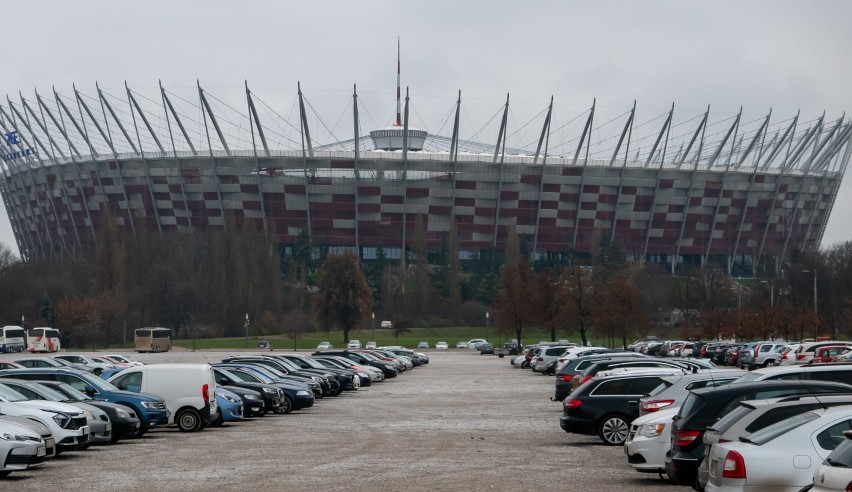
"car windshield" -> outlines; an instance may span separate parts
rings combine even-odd
[[[258,373],[253,371],[250,373],[247,371],[240,369],[235,369],[230,372],[235,378],[241,380],[245,382],[249,382],[256,383],[261,382],[265,383],[266,382],[262,376]]]
[[[254,371],[272,377],[280,378],[286,376],[286,374],[277,368],[270,365],[262,364],[264,365],[257,365],[251,369]]]
[[[63,366],[74,367],[74,364],[64,359],[58,358],[53,358],[55,359],[51,359],[55,362],[54,366]]]
[[[378,361],[379,359],[373,355],[368,353],[360,352],[357,354],[369,361]]]
[[[0,398],[6,401],[13,402],[25,401],[28,399],[13,389],[3,384],[0,384]]]
[[[794,429],[819,418],[818,414],[814,412],[806,412],[801,414],[797,415],[768,426],[745,437],[741,437],[741,440],[760,446]]]
[[[305,362],[309,367],[319,369],[325,369],[326,367],[314,360],[310,358],[305,357],[300,360],[306,361]]]
[[[114,391],[119,391],[119,389],[110,383],[99,378],[98,377],[90,376],[87,374],[80,374],[75,376],[82,378],[88,385],[92,386],[101,391],[113,392]]]
[[[275,360],[279,362],[279,363],[290,371],[300,371],[302,368],[298,366],[292,362],[286,359],[276,357]]]
[[[58,383],[60,384],[51,385],[51,388],[66,395],[70,399],[77,401],[92,400],[89,396],[67,384],[63,383]]]
[[[66,396],[50,388],[40,384],[36,384],[31,389],[39,394],[45,398],[42,398],[46,400],[59,401],[64,401],[69,399]]]

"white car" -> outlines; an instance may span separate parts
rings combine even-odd
[[[526,362],[526,354],[521,354],[516,356],[511,359],[511,365],[516,368],[522,368],[524,363]]]
[[[671,430],[673,418],[678,413],[680,406],[675,408],[663,410],[646,415],[633,420],[628,438],[624,446],[625,453],[628,459],[628,464],[638,472],[659,473],[665,473],[665,462],[666,454],[671,447]]]
[[[317,350],[327,350],[333,348],[333,346],[329,341],[324,341],[317,345]]]
[[[119,362],[128,364],[132,366],[141,366],[145,364],[136,360],[132,357],[128,355],[114,354],[107,354],[102,357]]]
[[[375,341],[368,341],[365,347],[367,349],[376,349],[377,347],[377,342]]]
[[[440,341],[435,344],[435,349],[440,350],[446,350],[448,349],[448,345],[447,342]]]
[[[46,455],[46,449],[44,440],[30,428],[22,425],[4,421],[0,421],[0,455],[3,459],[0,463],[0,476],[4,476],[14,471],[26,470],[28,468],[42,465]]]
[[[24,417],[38,422],[49,428],[55,440],[57,447],[57,452],[75,450],[81,446],[85,447],[90,439],[90,429],[87,424],[87,420],[82,410],[67,403],[38,400],[28,401],[24,396],[8,387],[0,384],[0,413],[18,417]]]
[[[463,341],[459,341],[456,345],[456,348],[468,348],[468,342]]]
[[[472,339],[467,342],[467,348],[474,349],[478,349],[478,345],[482,344],[487,343],[487,340],[483,339]]]
[[[361,348],[361,344],[359,340],[350,340],[347,345],[347,349],[359,349]]]
[[[812,478],[813,486],[810,492],[844,492],[849,489],[849,484],[852,484],[852,431],[843,432],[847,439],[839,444],[816,470]]]
[[[708,456],[710,460],[709,469],[710,477],[705,490],[709,492],[728,490],[766,490],[795,492],[811,484],[814,472],[835,447],[846,439],[843,433],[852,426],[852,406],[839,406],[811,410],[773,424],[733,442],[721,442],[713,445]]]

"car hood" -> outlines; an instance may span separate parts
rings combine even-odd
[[[37,421],[22,417],[17,417],[9,415],[0,415],[0,421],[16,424],[26,427],[36,432],[41,436],[47,436],[52,434],[49,428]]]
[[[82,415],[82,411],[77,407],[67,403],[42,400],[32,400],[26,401],[13,402],[16,404],[23,407],[30,408],[52,412],[59,412],[75,416]]]

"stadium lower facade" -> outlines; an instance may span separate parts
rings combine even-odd
[[[230,220],[240,227],[265,232],[270,241],[285,246],[296,244],[306,233],[312,245],[356,249],[367,260],[381,247],[391,259],[413,249],[421,226],[430,249],[440,249],[455,226],[461,253],[470,257],[483,250],[502,250],[513,229],[533,255],[592,254],[602,239],[610,239],[632,259],[664,263],[674,271],[678,265],[716,262],[735,272],[752,273],[759,261],[780,261],[794,251],[818,248],[852,150],[852,125],[842,119],[830,123],[821,118],[803,124],[798,117],[778,123],[773,137],[768,116],[746,131],[739,115],[728,120],[710,141],[706,113],[699,124],[690,128],[681,142],[670,142],[672,112],[652,133],[642,152],[629,149],[636,108],[630,113],[616,145],[614,138],[603,159],[590,157],[595,109],[592,105],[580,138],[566,155],[547,155],[546,136],[551,135],[549,110],[536,151],[508,151],[505,146],[505,116],[497,146],[460,141],[456,124],[452,137],[425,136],[418,151],[407,149],[408,122],[398,129],[400,151],[370,147],[371,138],[359,136],[327,146],[312,145],[304,109],[300,116],[301,149],[271,149],[247,88],[252,149],[238,149],[228,145],[227,132],[199,86],[198,108],[203,112],[208,148],[193,146],[181,118],[163,89],[160,125],[151,124],[156,112],[142,107],[128,88],[124,112],[115,111],[116,100],[101,93],[88,100],[75,91],[76,112],[57,93],[51,102],[39,97],[1,107],[2,195],[22,257],[31,258],[94,246],[106,207],[124,235],[182,233],[202,234],[224,228]],[[186,136],[182,147],[174,142]]]

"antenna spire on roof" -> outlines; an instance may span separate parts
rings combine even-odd
[[[397,75],[397,80],[396,103],[396,119],[395,126],[402,126],[401,113],[401,105],[400,72],[400,39],[398,35],[398,52]]]

